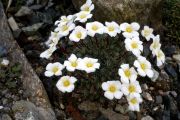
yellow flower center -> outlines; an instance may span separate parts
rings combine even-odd
[[[92,30],[97,31],[98,30],[98,26],[94,25],[92,26]]]
[[[68,30],[68,26],[67,25],[63,25],[62,27],[62,31],[64,31]]]
[[[87,5],[84,9],[84,11],[88,11],[86,12],[90,11],[90,9]]]
[[[110,32],[114,31],[114,27],[113,26],[109,26],[111,27],[108,27],[108,29]]]
[[[66,80],[63,82],[63,86],[68,87],[70,84],[69,80]]]
[[[80,17],[82,19],[84,19],[86,16],[86,14],[81,14]]]
[[[145,29],[144,32],[144,36],[148,36],[151,32],[149,29]]]
[[[136,92],[136,87],[133,85],[129,85],[128,89],[130,93]]]
[[[129,26],[126,28],[126,32],[131,33],[133,30],[131,26]]]
[[[138,45],[136,42],[132,42],[131,45],[132,48],[135,49],[139,46]]]
[[[85,65],[89,68],[93,66],[93,64],[89,62],[90,63],[88,63]]]
[[[55,68],[54,66],[52,70],[53,72],[54,73],[58,72],[59,69],[56,65]]]
[[[131,75],[131,73],[129,69],[126,69],[124,72],[127,78],[128,76],[128,79]]]
[[[111,85],[109,88],[109,91],[113,93],[116,92],[117,88],[116,89],[115,85]]]
[[[160,58],[164,55],[159,51],[157,55],[158,58]]]
[[[81,39],[82,35],[82,33],[81,32],[77,32],[76,34],[77,38]]]
[[[154,42],[153,44],[153,48],[156,49],[158,46],[158,42]]]
[[[144,70],[146,69],[146,64],[142,63],[140,65],[143,71]]]
[[[68,20],[69,19],[65,18],[61,20],[64,22],[68,22]]]
[[[72,68],[73,67],[77,67],[77,65],[78,65],[76,61],[72,62],[71,63]]]
[[[136,98],[133,98],[129,101],[133,104],[137,104],[137,102],[138,102]]]

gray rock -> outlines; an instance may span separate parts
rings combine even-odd
[[[162,96],[158,95],[157,97],[156,95],[156,102],[157,104],[161,104],[163,100],[162,101]]]
[[[136,120],[137,117],[135,113],[131,111],[130,110],[128,114],[129,116],[129,120]]]
[[[169,79],[169,75],[165,72],[167,71],[161,70],[159,79],[161,80],[165,79],[165,80]]]
[[[163,113],[162,119],[165,120],[171,120],[170,117],[170,111],[169,110],[165,110]]]
[[[155,120],[150,116],[146,116],[141,119],[142,120]]]
[[[167,46],[166,46],[164,50],[165,56],[170,57],[176,52],[176,47],[171,45]]]
[[[153,101],[153,99],[151,95],[147,92],[143,92],[142,96],[147,100],[149,101]]]
[[[8,99],[2,99],[3,106],[4,105],[6,105],[8,103]]]
[[[133,21],[135,20],[143,24],[147,24],[152,23],[153,28],[157,29],[160,27],[162,27],[162,23],[160,22],[162,18],[161,17],[162,3],[160,3],[164,0],[123,0],[92,0],[95,5],[95,9],[93,12],[94,19],[102,22],[109,21],[115,21],[119,23],[121,23],[127,21]],[[86,0],[72,0],[73,3],[75,7],[79,10],[81,5],[83,5],[84,4]]]
[[[32,14],[33,12],[31,9],[26,6],[22,6],[20,9],[15,15],[17,17],[27,16]]]
[[[119,104],[117,104],[115,108],[116,113],[117,112],[121,112],[120,113],[124,114],[128,112],[128,108],[127,110],[128,106],[125,105],[123,106]]]
[[[175,54],[174,56],[173,54],[173,59],[178,62],[180,62],[180,54]]]
[[[153,69],[154,74],[152,78],[151,77],[151,81],[155,82],[158,78],[159,76],[159,72],[157,72],[157,71]]]
[[[0,118],[0,120],[12,120],[10,116],[7,114],[3,114]]]
[[[180,63],[178,63],[178,71],[180,74]]]
[[[15,119],[18,120],[54,120],[57,118],[52,117],[51,114],[53,113],[49,113],[43,109],[35,106],[33,103],[26,101],[20,100],[22,101],[15,102],[15,103],[12,107],[12,109],[14,113]]]
[[[80,110],[87,111],[97,111],[100,106],[100,105],[89,101],[86,101],[82,102],[81,105],[80,103],[78,107]]]
[[[34,10],[38,10],[42,8],[44,6],[40,5],[34,5],[30,6],[30,9]]]
[[[177,79],[177,73],[174,67],[172,67],[174,66],[170,64],[166,64],[165,67],[165,71],[172,77],[176,79]]]
[[[141,87],[143,91],[146,90],[148,90],[148,88],[147,84],[142,84]]]
[[[0,45],[0,57],[3,57],[7,55],[7,51],[5,47]]]
[[[21,28],[20,30],[16,22],[13,17],[10,17],[8,20],[8,22],[13,32],[13,36],[16,38],[18,38],[21,32]]]
[[[171,93],[173,97],[177,97],[177,93],[178,92],[174,91],[169,92]]]
[[[11,16],[8,20],[8,22],[12,30],[15,31],[19,29],[19,28],[14,18],[12,17]]]
[[[109,108],[108,109],[100,108],[100,112],[102,113],[104,117],[109,119],[110,120],[129,120],[129,117],[122,114],[117,113],[112,110]]]
[[[57,119],[59,118],[60,119],[65,119],[66,117],[66,115],[64,111],[57,109],[54,110],[56,115]]]
[[[34,2],[34,0],[27,0],[26,5],[28,6],[33,4]]]
[[[43,23],[37,23],[31,26],[25,27],[22,28],[23,32],[24,32],[28,35],[33,35],[42,27]]]

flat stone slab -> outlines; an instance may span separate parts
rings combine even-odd
[[[6,16],[4,12],[3,6],[1,0],[0,1],[0,41],[0,45],[4,46],[8,51],[9,52],[8,56],[10,61],[13,63],[20,63],[22,66],[22,79],[23,87],[26,91],[23,93],[28,92],[28,94],[29,94],[27,99],[33,104],[34,104],[33,108],[39,108],[37,109],[38,113],[36,114],[41,114],[41,115],[38,116],[42,116],[42,120],[56,120],[55,115],[52,109],[46,92],[41,81],[32,68],[25,56],[23,52],[14,38],[13,39],[12,33],[8,25]],[[42,114],[42,113],[43,110],[45,114]],[[29,112],[31,111],[27,112],[25,113],[31,113]]]

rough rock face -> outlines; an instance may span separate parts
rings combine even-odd
[[[7,23],[7,19],[2,6],[1,0],[0,1],[0,41],[0,45],[5,46],[9,53],[9,60],[13,63],[19,63],[22,67],[22,73],[21,78],[23,85],[24,90],[25,88],[24,94],[27,94],[27,99],[32,102],[33,105],[38,108],[38,110],[37,114],[41,114],[41,112],[44,113],[44,120],[56,120],[55,115],[52,109],[46,92],[44,88],[42,83],[39,78],[36,74],[27,60],[24,54],[21,49],[18,45],[16,41],[14,40],[8,25]],[[24,104],[26,104],[25,102]]]
[[[161,16],[162,4],[163,0],[92,0],[95,5],[95,9],[93,12],[95,20],[101,21],[102,22],[109,21],[113,21],[113,20],[119,23],[126,21],[129,22],[136,21],[142,24],[145,24],[152,25],[153,28],[158,29],[161,27]],[[76,8],[79,10],[81,5],[85,3],[86,0],[72,0],[75,7]]]

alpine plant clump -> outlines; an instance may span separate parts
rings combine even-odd
[[[145,41],[150,43],[149,49],[152,53],[152,55],[156,60],[156,64],[159,68],[165,61],[165,56],[162,50],[161,51],[160,36],[153,34],[153,29],[148,26],[144,26],[142,30],[140,25],[136,22],[119,24],[113,21],[111,22],[105,22],[105,24],[95,21],[87,22],[93,17],[92,10],[94,10],[94,5],[91,0],[87,0],[85,4],[81,6],[81,11],[73,15],[62,16],[60,20],[56,21],[55,24],[56,28],[52,31],[50,36],[46,43],[48,49],[41,53],[40,57],[48,59],[57,50],[57,46],[60,40],[62,43],[64,38],[71,42],[79,51],[83,51],[81,48],[82,45],[87,47],[87,52],[85,51],[82,58],[78,57],[80,53],[73,53],[68,55],[69,57],[63,63],[57,62],[53,63],[49,63],[46,67],[45,76],[49,77],[56,76],[61,76],[56,85],[59,91],[64,92],[72,92],[75,88],[75,84],[79,80],[75,77],[66,75],[63,76],[63,70],[66,69],[66,71],[71,72],[71,75],[75,74],[78,71],[83,71],[87,74],[93,74],[98,70],[104,69],[103,66],[104,63],[101,63],[96,52],[92,52],[92,48],[94,50],[96,45],[98,50],[100,50],[99,54],[101,54],[101,42],[105,47],[110,46],[111,42],[105,38],[117,39],[121,35],[124,40],[123,44],[128,54],[129,53],[135,58],[132,63],[128,63],[124,62],[119,66],[118,62],[112,64],[119,67],[119,71],[118,69],[116,73],[118,75],[120,79],[111,78],[113,79],[109,81],[103,81],[101,86],[105,97],[110,100],[117,99],[121,99],[123,95],[126,97],[129,105],[129,110],[136,111],[140,110],[139,104],[143,101],[141,96],[142,90],[139,81],[138,82],[139,77],[147,77],[151,78],[154,76],[153,67],[147,57],[143,56],[144,45]],[[120,54],[122,46],[111,49],[114,50],[118,49]],[[87,57],[90,53],[96,56],[97,58]],[[98,40],[97,36],[101,37],[101,36],[105,35],[106,36],[99,39]],[[113,74],[111,77],[115,74],[109,70],[109,74]],[[117,46],[121,41],[117,41]],[[94,47],[90,48],[88,44]],[[76,43],[81,42],[81,45]],[[117,58],[111,58],[113,60]],[[124,57],[123,55],[119,58]],[[78,77],[82,76],[77,76]]]

